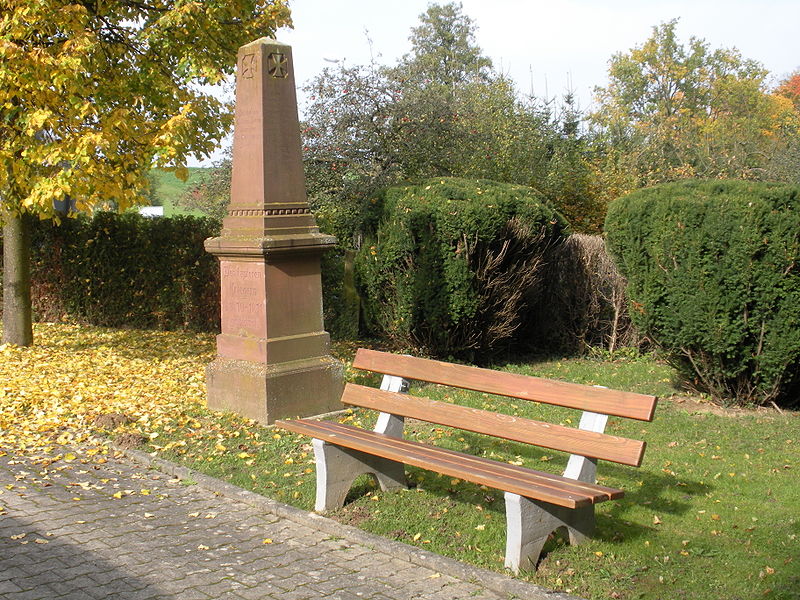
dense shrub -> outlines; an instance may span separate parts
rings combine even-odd
[[[541,351],[563,353],[583,353],[593,347],[613,352],[622,347],[639,346],[639,335],[628,314],[625,278],[620,274],[607,250],[603,237],[598,235],[572,234],[551,253],[543,275],[544,282],[538,302],[532,309],[534,317],[525,326],[531,349]]]
[[[539,194],[530,188],[481,180],[435,178],[419,184],[389,188],[377,203],[379,216],[377,230],[366,238],[356,258],[356,271],[362,291],[363,311],[367,326],[372,332],[406,346],[419,348],[436,355],[470,355],[474,358],[493,350],[498,343],[510,340],[517,329],[539,282],[545,253],[564,236],[565,224],[559,214],[543,203]]]
[[[35,315],[44,321],[66,318],[112,327],[219,329],[219,270],[217,260],[203,249],[203,239],[218,234],[219,222],[213,219],[183,216],[151,219],[135,214],[98,213],[93,217],[65,218],[59,226],[51,221],[35,222],[32,229],[32,283]]]
[[[623,274],[628,278],[632,317],[644,334],[657,343],[693,387],[726,402],[796,404],[800,378],[800,223],[800,187],[739,181],[693,182],[662,185],[634,192],[612,203],[606,222],[607,240]]]

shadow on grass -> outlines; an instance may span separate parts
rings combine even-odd
[[[678,481],[676,477],[645,469],[605,463],[600,465],[599,470],[601,475],[625,482],[631,482],[625,489],[626,504],[647,505],[650,509],[676,515],[684,514],[692,508],[689,501],[692,497],[708,495],[716,488],[706,482],[702,482],[682,477]],[[673,500],[665,497],[667,490],[672,490],[672,494],[679,494],[684,500]]]
[[[709,494],[715,488],[707,483],[683,479],[679,483],[673,476],[601,461],[598,470],[604,479],[603,484],[622,488],[626,494],[623,498],[598,505],[596,537],[607,542],[646,537],[655,530],[649,522],[643,522],[641,514],[630,515],[644,505],[652,513],[662,515],[684,515],[692,509],[692,498]],[[503,491],[464,481],[452,482],[450,477],[415,467],[406,467],[410,487],[421,487],[431,495],[466,505],[480,505],[505,520],[505,507]],[[484,457],[495,451],[498,459],[518,457],[530,468],[560,475],[566,463],[566,455],[549,451],[523,444],[517,444],[460,431],[457,439],[471,448],[482,448]],[[347,496],[346,505],[355,501],[378,489],[372,476],[361,476],[355,482]],[[369,509],[359,508],[354,515],[356,522],[371,518]],[[440,445],[461,451],[455,444],[446,442]]]

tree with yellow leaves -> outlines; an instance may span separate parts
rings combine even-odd
[[[152,167],[167,168],[184,177],[187,157],[208,155],[229,129],[232,121],[231,107],[214,97],[208,89],[234,71],[237,47],[259,37],[273,35],[277,28],[291,24],[286,0],[0,0],[0,218],[3,224],[4,267],[3,282],[3,341],[21,345],[32,344],[30,299],[28,214],[44,218],[59,218],[53,204],[70,197],[79,211],[109,202],[122,209],[136,203],[147,183],[146,175]]]
[[[745,58],[735,49],[711,49],[705,41],[691,36],[688,45],[681,43],[676,32],[677,19],[653,28],[653,33],[645,43],[626,52],[614,55],[609,64],[609,86],[597,89],[599,105],[592,118],[599,132],[643,185],[694,177],[702,178],[787,179],[787,174],[797,171],[797,163],[786,158],[800,130],[800,115],[787,98],[769,93],[766,83],[768,72],[760,63]]]

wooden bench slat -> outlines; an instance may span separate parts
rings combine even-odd
[[[606,500],[619,498],[623,495],[622,491],[577,481],[512,465],[380,434],[350,426],[322,421],[297,420],[276,422],[280,427],[332,443],[377,455],[403,463],[436,471],[445,475],[534,498],[570,508],[575,508]]]
[[[468,468],[465,474],[471,470],[485,471],[494,475],[498,474],[525,485],[535,481],[534,485],[590,499],[591,503],[620,498],[625,494],[622,490],[576,480],[557,475],[528,468],[413,441],[384,435],[354,427],[329,422],[306,420],[314,424],[321,423],[324,427],[345,428],[348,436],[371,440],[380,440],[382,447],[391,447],[400,452],[407,452],[409,448],[419,448],[423,455],[432,453],[443,458],[457,467],[463,466]],[[472,477],[464,476],[460,478],[475,481]],[[429,468],[423,465],[415,465]]]
[[[621,498],[625,493],[621,490],[557,475],[524,467],[477,456],[409,440],[387,436],[382,436],[384,443],[391,444],[396,441],[401,442],[400,447],[404,444],[411,444],[427,448],[432,448],[442,456],[446,456],[456,464],[467,463],[483,467],[490,466],[492,471],[501,472],[511,477],[527,482],[533,475],[540,485],[545,485],[559,489],[567,489],[574,493],[591,497],[594,503]],[[358,434],[365,432],[368,436],[373,435],[373,431],[350,427]]]
[[[610,415],[652,421],[657,400],[655,396],[606,389],[480,368],[359,348],[353,363],[355,368],[422,381],[527,400],[535,401]]]
[[[485,464],[461,460],[461,456],[451,456],[441,448],[392,437],[362,429],[323,421],[301,421],[291,422],[302,426],[296,431],[338,445],[347,447],[462,479],[546,501],[571,508],[589,505],[595,498],[588,495],[582,490],[565,490],[556,482],[543,479],[535,481],[529,477],[523,477],[537,472],[524,473],[496,468],[504,464],[480,458]],[[609,499],[601,496],[597,501]]]
[[[374,388],[348,383],[342,396],[343,403],[479,433],[588,457],[607,460],[632,466],[640,466],[646,444],[642,441],[577,429],[484,410],[451,404],[405,394],[384,391]]]
[[[432,448],[438,453],[456,462],[465,462],[485,467],[490,466],[492,471],[502,472],[512,477],[526,481],[533,475],[542,484],[553,485],[560,489],[568,489],[576,493],[592,497],[595,502],[619,498],[623,496],[624,492],[618,489],[568,478],[562,476],[477,456],[409,440],[382,435],[380,438],[384,443],[391,444],[396,441],[400,442],[399,447],[408,444],[425,448]],[[324,421],[307,420],[312,423],[322,423],[339,427],[347,427],[348,431],[352,430],[356,434],[365,433],[367,438],[378,434],[372,431]]]

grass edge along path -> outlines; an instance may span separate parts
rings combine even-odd
[[[710,411],[693,399],[681,395],[661,403],[651,424],[611,418],[609,432],[643,438],[649,443],[641,469],[601,463],[598,469],[601,483],[627,490],[624,499],[599,505],[596,539],[575,548],[554,540],[536,572],[522,573],[521,579],[589,598],[697,598],[701,599],[800,598],[800,521],[797,455],[800,447],[800,414],[763,411]],[[204,408],[204,367],[215,354],[212,334],[117,330],[67,325],[36,324],[36,345],[30,348],[0,347],[0,452],[22,452],[36,456],[41,469],[89,468],[107,455],[106,435],[121,443],[143,444],[140,449],[305,510],[313,508],[314,463],[310,440],[228,414],[213,413]],[[331,515],[341,522],[485,568],[502,571],[505,529],[502,493],[411,468],[412,489],[384,495],[366,477],[358,481],[345,508]],[[663,395],[673,392],[670,369],[650,359],[632,355],[614,360],[568,359],[507,366],[517,372]],[[410,437],[558,473],[567,460],[562,455],[411,422]],[[532,417],[553,409],[536,404],[430,386],[416,392],[433,398]],[[373,417],[362,411],[346,411],[338,419],[369,428]],[[571,410],[546,415],[566,425],[575,424],[579,415]],[[338,345],[341,359],[352,355],[353,345]],[[348,380],[367,381],[347,367]]]

